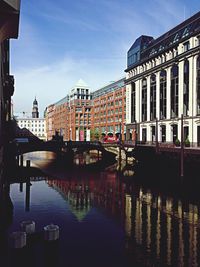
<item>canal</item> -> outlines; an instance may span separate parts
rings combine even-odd
[[[13,205],[12,220],[8,223],[7,235],[20,229],[20,222],[28,220],[36,221],[36,233],[42,233],[43,227],[51,223],[58,225],[60,229],[60,238],[58,242],[46,244],[39,238],[34,239],[29,247],[20,251],[16,251],[9,249],[5,250],[4,257],[4,266],[14,266],[45,267],[49,266],[58,267],[62,266],[77,267],[81,266],[94,267],[165,266],[200,266],[200,254],[199,250],[200,242],[200,203],[175,196],[158,189],[153,189],[148,186],[134,182],[134,175],[131,179],[120,177],[117,171],[87,172],[83,169],[77,170],[58,169],[52,163],[54,154],[48,153],[36,152],[27,155],[25,159],[31,159],[31,164],[43,170],[45,175],[40,177],[31,177],[30,194],[27,199],[27,191],[26,184],[15,183],[10,185],[10,195]]]

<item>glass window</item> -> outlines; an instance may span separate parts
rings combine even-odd
[[[155,120],[156,118],[156,76],[154,73],[152,76],[151,74],[150,83],[150,120]]]
[[[136,118],[135,113],[136,105],[136,101],[135,96],[136,98],[135,91],[135,84],[134,81],[131,85],[131,121],[132,123],[135,122]]]
[[[197,59],[197,89],[196,87],[197,93],[197,115],[200,115],[200,55]]]
[[[190,44],[188,40],[187,42],[186,42],[183,44],[184,48],[184,52],[188,51],[190,48]]]
[[[176,65],[174,65],[171,70],[171,118],[179,117],[178,116],[178,96],[179,98],[178,91],[178,86],[179,82],[178,73],[178,66]]]
[[[189,61],[187,60],[185,60],[184,65],[184,79],[183,96],[183,114],[184,116],[188,116],[189,114]]]
[[[147,81],[145,77],[142,82],[142,121],[146,121],[147,119]]]
[[[166,71],[164,70],[163,69],[160,73],[160,117],[161,121],[162,119],[166,119]]]

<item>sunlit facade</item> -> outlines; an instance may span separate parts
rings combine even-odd
[[[81,78],[70,91],[70,94],[65,97],[57,102],[51,105],[46,108],[45,115],[47,126],[47,137],[49,141],[54,136],[56,131],[60,136],[62,136],[64,140],[83,141],[90,141],[91,119],[92,104],[91,100],[92,98],[89,87]]]
[[[88,85],[84,81],[80,79],[71,90],[69,95],[68,95],[54,104],[50,105],[46,108],[45,114],[47,129],[47,139],[50,140],[56,131],[62,136],[64,140],[83,141],[88,141],[93,140],[93,133],[97,131],[98,135],[97,139],[101,139],[102,135],[111,134],[114,136],[120,133],[121,128],[122,138],[123,140],[125,137],[125,105],[126,103],[125,98],[126,96],[125,77],[117,81],[113,82],[91,93]]]
[[[105,86],[93,92],[93,99],[92,122],[92,128],[99,132],[99,136],[110,134],[115,136],[120,134],[120,130],[122,135],[122,139],[126,138],[125,137],[125,131],[126,107],[125,109],[126,103],[126,97],[125,78],[120,79],[120,80],[112,82]]]
[[[200,145],[200,11],[198,13],[156,39],[150,36],[142,36],[137,39],[129,50],[128,54],[126,74],[126,125],[127,139],[130,139],[133,131],[137,131],[137,135],[138,141],[150,142],[155,141],[156,135],[156,118],[158,121],[158,142],[174,142],[177,138],[181,140],[181,117],[183,113],[184,139],[188,138],[190,142]]]

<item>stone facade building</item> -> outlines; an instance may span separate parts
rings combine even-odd
[[[46,120],[43,118],[39,118],[38,105],[36,98],[35,99],[33,102],[32,113],[32,117],[28,116],[24,116],[16,117],[17,122],[18,126],[22,129],[25,128],[29,130],[29,131],[40,139],[46,141],[47,138],[46,133]]]
[[[149,142],[155,141],[156,135],[156,129],[158,129],[158,141],[163,142],[173,142],[177,139],[181,140],[181,117],[183,113],[184,140],[187,138],[196,145],[200,145],[200,11],[198,13],[156,39],[150,36],[142,36],[137,39],[128,51],[127,58],[126,81],[126,125],[127,139],[130,139],[133,132],[136,131],[138,141]],[[158,127],[156,127],[156,121],[158,121]]]

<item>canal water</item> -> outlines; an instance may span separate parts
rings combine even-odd
[[[90,267],[169,266],[200,266],[200,214],[200,204],[176,197],[134,182],[134,177],[119,177],[116,171],[86,172],[82,169],[78,171],[67,171],[67,167],[61,170],[52,165],[53,154],[37,152],[28,155],[27,158],[31,159],[31,164],[42,169],[46,175],[42,177],[31,177],[30,195],[26,184],[12,184],[10,188],[10,196],[14,206],[12,221],[8,229],[8,233],[19,230],[21,221],[32,220],[36,222],[36,233],[42,233],[44,226],[52,223],[60,226],[60,238],[58,242],[47,245],[40,239],[36,239],[30,247],[22,252],[8,251],[8,261],[6,266],[24,266],[45,267],[49,266],[58,267],[81,267],[85,266]]]

